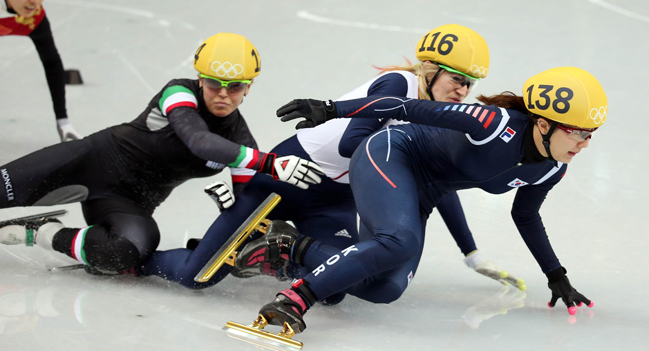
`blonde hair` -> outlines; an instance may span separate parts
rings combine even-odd
[[[439,66],[435,64],[424,64],[424,62],[419,62],[413,65],[406,57],[407,64],[403,65],[395,65],[383,67],[374,67],[381,71],[379,74],[390,71],[407,71],[416,75],[418,79],[419,85],[419,99],[432,100],[426,91],[426,89],[428,82],[427,78],[430,79],[438,72]]]

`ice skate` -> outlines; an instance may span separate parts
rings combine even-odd
[[[254,212],[250,215],[211,259],[195,277],[193,281],[200,282],[206,282],[225,264],[234,266],[236,257],[238,253],[236,251],[255,230],[265,233],[270,221],[265,218],[279,202],[282,198],[275,193],[271,193],[262,204],[260,204]]]
[[[287,346],[299,349],[303,348],[303,343],[291,339],[296,333],[300,333],[306,329],[306,325],[303,320],[302,316],[306,312],[308,303],[296,292],[291,289],[287,289],[277,294],[276,299],[272,302],[262,307],[257,318],[252,325],[247,326],[232,322],[227,323],[224,329],[246,338],[268,343],[275,346]],[[263,330],[268,324],[282,326],[283,329],[277,334]],[[252,342],[253,341],[243,339],[243,340]]]
[[[274,262],[279,260],[286,261],[290,260],[291,249],[299,234],[295,228],[284,221],[278,220],[272,220],[267,229],[266,235],[247,244],[237,255],[235,261],[235,266],[239,269],[245,269],[249,267],[253,267],[259,264]]]
[[[54,228],[46,228],[54,230],[47,230],[51,236],[62,227],[61,222],[56,218],[67,214],[67,210],[54,211],[12,219],[0,222],[0,243],[7,245],[13,245],[24,244],[27,246],[32,246],[38,241],[37,236],[41,231],[40,229],[45,226]],[[48,235],[43,235],[41,242],[45,248],[51,248],[51,238],[44,238]]]

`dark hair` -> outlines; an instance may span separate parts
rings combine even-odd
[[[513,109],[533,117],[533,114],[526,108],[524,100],[522,96],[518,96],[510,91],[506,91],[502,93],[497,95],[488,96],[480,95],[476,99],[486,105],[493,105],[507,109]]]

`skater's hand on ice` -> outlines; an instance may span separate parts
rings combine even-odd
[[[321,181],[320,175],[324,175],[324,171],[314,162],[291,155],[288,156],[278,157],[273,153],[267,153],[264,158],[260,172],[270,174],[274,179],[283,181],[296,186],[302,189],[307,189],[310,184],[319,184]]]
[[[206,186],[204,190],[217,205],[220,211],[222,211],[230,207],[234,204],[235,200],[234,194],[229,186],[225,182],[221,181],[216,181]]]
[[[474,270],[478,273],[495,280],[505,285],[511,284],[522,291],[526,291],[526,285],[524,279],[519,279],[511,275],[506,271],[502,270],[493,262],[482,257],[479,251],[477,249],[465,257],[464,261],[466,265]]]
[[[276,113],[279,118],[284,122],[299,118],[305,118],[305,120],[300,122],[296,125],[296,129],[307,128],[311,128],[337,117],[337,110],[333,100],[323,101],[311,99],[296,99],[279,108]]]
[[[62,143],[63,142],[81,139],[82,137],[74,128],[70,122],[68,118],[63,118],[61,119],[57,119],[57,130],[59,134]]]
[[[583,303],[592,308],[594,303],[572,287],[568,278],[565,274],[566,272],[565,268],[560,267],[546,274],[549,281],[548,286],[552,292],[552,296],[548,305],[550,308],[554,307],[558,299],[561,298],[567,307],[570,315],[576,315],[576,309],[575,304],[581,307],[582,303]]]

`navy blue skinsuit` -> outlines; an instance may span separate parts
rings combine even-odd
[[[197,283],[192,280],[238,227],[272,191],[282,196],[282,200],[267,218],[274,219],[291,220],[299,231],[327,244],[312,257],[315,266],[307,266],[307,272],[316,267],[323,261],[340,250],[358,242],[356,208],[349,184],[335,182],[326,176],[320,185],[310,185],[309,190],[303,190],[288,184],[274,181],[266,176],[256,175],[248,183],[232,207],[222,212],[209,229],[195,250],[179,249],[164,251],[156,251],[147,262],[136,270],[142,275],[157,275],[166,279],[178,282],[184,286],[197,289],[209,287],[219,282],[230,272],[230,266],[223,266],[207,283]],[[443,199],[443,217],[464,255],[476,249],[475,245],[468,227],[457,194],[453,193]],[[338,146],[340,155],[349,158],[363,139],[384,125],[379,119],[355,119],[349,124]],[[368,95],[394,95],[405,96],[408,89],[407,81],[401,74],[391,73],[382,76],[373,83],[368,90]],[[304,159],[311,159],[294,135],[278,145],[272,151],[280,156],[295,155]],[[345,229],[347,235],[339,235]]]
[[[523,163],[530,149],[531,131],[529,116],[520,112],[488,106],[436,102],[389,97],[370,97],[336,103],[340,117],[389,118],[413,122],[380,130],[365,140],[353,155],[350,166],[351,185],[362,224],[361,230],[368,230],[373,239],[361,242],[338,253],[323,262],[320,251],[330,249],[319,243],[312,245],[306,253],[307,266],[319,266],[304,278],[318,299],[343,291],[375,303],[389,303],[399,298],[415,275],[424,244],[425,222],[434,208],[446,194],[462,189],[479,188],[493,194],[499,194],[518,188],[512,208],[512,216],[521,235],[544,272],[559,268],[560,264],[550,245],[538,211],[548,192],[564,175],[567,166],[559,163],[557,167],[546,159],[536,157],[535,163]]]

